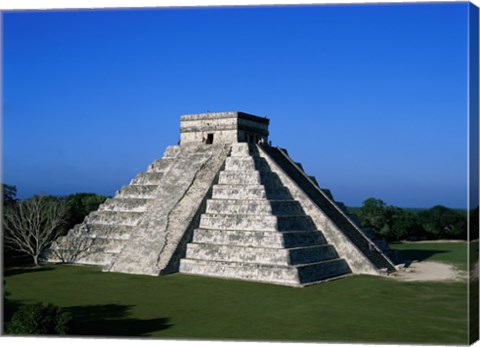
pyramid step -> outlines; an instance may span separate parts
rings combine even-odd
[[[228,230],[221,230],[223,231],[208,229],[195,229],[193,237],[193,243],[209,243],[222,245],[243,246],[260,247],[266,244],[273,248],[283,248],[283,238],[282,233],[275,231],[250,231]]]
[[[301,284],[306,285],[339,277],[344,276],[351,273],[351,269],[349,267],[347,263],[344,259],[334,259],[314,264],[310,264],[298,266],[298,272],[299,280]]]
[[[117,239],[101,238],[97,237],[95,238],[84,236],[73,237],[69,235],[67,235],[57,239],[55,243],[54,249],[61,249],[65,251],[69,251],[73,252],[78,251],[82,251],[85,253],[98,253],[105,252],[115,254],[120,252],[123,248],[128,240],[124,239]]]
[[[146,210],[146,206],[150,199],[128,198],[115,198],[106,200],[104,204],[100,205],[99,211],[116,211],[121,212],[119,211],[132,212],[143,212]]]
[[[233,170],[242,171],[246,170],[271,171],[267,163],[263,158],[255,157],[227,157],[225,164],[225,170]]]
[[[92,254],[93,253],[98,253],[103,252],[115,254],[119,254],[129,240],[123,239],[97,238],[95,238],[95,240],[90,250]]]
[[[90,213],[86,218],[85,222],[89,224],[114,225],[122,225],[133,226],[137,225],[140,220],[144,214],[143,212],[107,211],[98,211]]]
[[[218,261],[191,259],[182,259],[180,263],[180,272],[191,274],[233,279],[239,279],[260,282],[264,282],[287,285],[294,286],[298,286],[299,282],[297,268],[290,266],[285,266],[261,264],[237,263],[222,261]]]
[[[253,147],[247,143],[236,143],[232,145],[231,154],[232,157],[242,157],[251,156],[252,151]]]
[[[180,150],[176,158],[180,157],[185,158],[193,156],[191,155],[198,156],[203,156],[207,157],[211,155],[215,151],[224,147],[226,145],[223,143],[216,143],[207,145],[205,144],[200,145],[197,143],[189,143],[187,142],[180,145],[179,148]]]
[[[226,230],[240,230],[263,231],[311,231],[316,230],[315,225],[309,216],[274,216],[262,215],[238,214],[227,215],[225,214],[208,214],[206,213],[201,216],[200,224],[200,228]]]
[[[316,245],[326,244],[327,242],[323,234],[319,231],[285,231],[287,232],[282,232],[283,240],[284,247],[298,247]]]
[[[60,237],[56,242],[54,242],[48,251],[48,262],[60,262],[73,263],[97,265],[101,265],[103,266],[111,262],[111,261],[121,250],[121,246],[116,247],[118,248],[110,247],[115,252],[109,252],[104,248],[96,248],[92,245],[95,239],[83,238]]]
[[[286,232],[270,231],[254,231],[232,230],[221,230],[223,231],[208,229],[196,229],[193,236],[193,242],[198,243],[208,243],[224,245],[260,247],[266,244],[273,248],[294,247],[299,247],[326,244],[326,240],[320,232],[316,231],[290,231]]]
[[[261,247],[252,247],[225,245],[190,243],[187,247],[186,259],[192,259],[211,260],[220,261],[239,262],[261,264],[292,265],[313,263],[331,259],[338,258],[337,254],[331,245],[322,245],[296,248],[286,249],[271,248]]]
[[[237,246],[225,245],[205,244],[191,243],[187,246],[186,259],[211,260],[218,261],[239,262],[259,264],[266,264],[289,265],[289,260],[288,253],[285,249],[273,248],[261,248]]]
[[[248,200],[222,199],[211,199],[207,201],[206,213],[227,214],[262,214],[285,215],[299,215],[304,214],[301,204],[294,200]]]
[[[106,266],[110,264],[117,254],[111,253],[93,253],[87,254],[89,253],[85,254],[82,254],[77,257],[75,261],[75,263],[79,264],[92,265]]]
[[[95,265],[103,267],[107,266],[115,259],[116,255],[117,254],[100,253],[96,253],[98,254],[91,254],[83,255],[77,258],[75,261],[76,264],[93,265]]]
[[[261,180],[260,173],[259,171],[251,170],[240,171],[236,170],[225,170],[220,173],[218,183],[221,184],[234,184],[261,185]]]
[[[151,172],[164,173],[172,164],[175,160],[174,158],[164,158],[153,161],[150,165],[149,165],[146,172]]]
[[[151,199],[155,197],[155,192],[158,186],[156,185],[129,185],[121,188],[117,193],[116,197],[123,198],[132,198]]]
[[[249,170],[241,171],[225,170],[220,173],[219,178],[218,184],[223,185],[262,185],[266,186],[270,190],[279,188],[283,188],[283,185],[277,174],[270,172],[264,172]]]
[[[132,185],[158,185],[165,174],[162,172],[145,172],[143,173],[139,173],[131,182]]]
[[[332,245],[326,244],[328,245],[319,245],[304,247],[300,247],[288,249],[290,258],[290,264],[294,265],[307,264],[329,260],[338,259],[338,255],[335,249]]]
[[[263,199],[286,200],[293,199],[287,188],[282,187],[278,189],[272,190],[267,190],[264,186],[260,185],[222,185],[218,184],[213,187],[212,192],[212,198],[215,199]]]
[[[222,278],[239,279],[251,281],[272,283],[299,287],[348,275],[351,271],[346,262],[342,259],[336,259],[312,264],[296,266],[286,266],[263,264],[255,264],[205,260],[189,259],[182,259],[180,265],[180,272],[184,273],[209,276]]]
[[[181,151],[180,146],[176,145],[178,146],[168,146],[163,155],[163,159],[168,158],[176,158],[180,152]]]
[[[95,238],[93,237],[116,239],[129,239],[130,236],[134,229],[134,226],[122,225],[111,225],[89,224],[80,224],[74,226],[74,228],[69,231],[68,235],[77,236],[85,235],[84,236]]]

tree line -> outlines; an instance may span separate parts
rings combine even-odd
[[[21,259],[21,255],[30,257],[34,265],[39,265],[39,258],[43,251],[48,248],[57,237],[66,234],[73,226],[82,222],[89,213],[96,210],[108,197],[91,193],[77,193],[64,196],[56,196],[48,195],[44,196],[36,195],[24,200],[16,199],[17,190],[15,186],[2,183],[3,199],[3,222],[5,254],[4,260],[6,265],[14,264],[16,259]]]
[[[428,209],[404,209],[391,205],[386,204],[383,200],[373,198],[366,199],[360,208],[352,208],[351,212],[359,217],[362,226],[371,228],[376,234],[384,238],[388,241],[415,240],[456,239],[460,239],[467,240],[467,235],[468,215],[466,210],[451,209],[441,205],[438,205]],[[479,208],[477,207],[470,212],[471,239],[478,239],[478,224]]]

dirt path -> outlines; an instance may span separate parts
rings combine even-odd
[[[405,281],[464,281],[468,278],[465,272],[458,269],[454,266],[438,262],[425,261],[423,262],[417,262],[413,263],[408,267],[402,269],[393,275],[392,277],[398,280]]]

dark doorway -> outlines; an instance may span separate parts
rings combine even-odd
[[[208,134],[207,137],[206,144],[213,144],[214,136],[214,134]]]

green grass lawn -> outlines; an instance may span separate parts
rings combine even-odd
[[[426,242],[402,242],[390,244],[390,248],[397,250],[402,258],[406,259],[422,261],[425,260],[442,262],[452,264],[454,265],[463,271],[467,271],[467,256],[468,242],[434,242],[430,243]]]
[[[148,336],[160,338],[197,339],[296,341],[331,341],[346,342],[467,344],[467,284],[456,282],[399,282],[392,279],[373,276],[354,276],[306,288],[295,288],[230,280],[225,280],[179,274],[162,277],[139,276],[101,272],[99,268],[61,265],[32,270],[9,270],[5,272],[6,290],[9,294],[6,309],[6,319],[16,305],[37,302],[50,303],[63,307],[71,312],[74,318],[73,334],[78,335],[122,336]],[[394,245],[404,249],[432,251],[431,259],[462,265],[461,246],[449,243],[441,247],[436,244]]]

